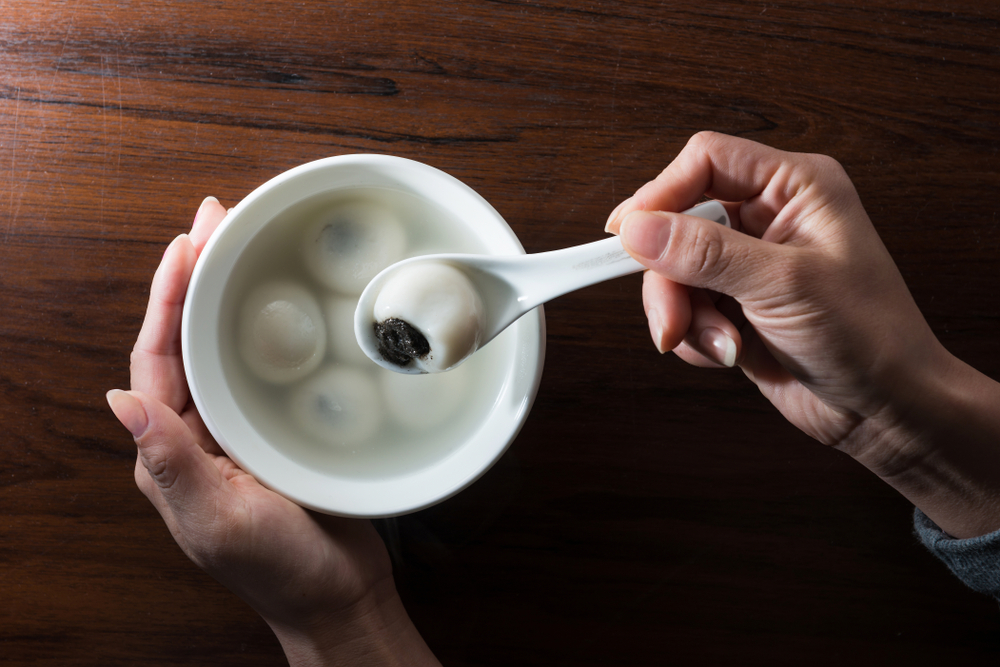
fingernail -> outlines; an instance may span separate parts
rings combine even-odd
[[[664,324],[657,310],[652,309],[647,312],[647,317],[649,326],[650,334],[655,345],[660,354],[664,354],[667,350],[665,350],[663,345],[664,333]]]
[[[609,232],[612,225],[616,220],[619,214],[626,204],[631,201],[632,198],[630,197],[619,204],[612,212],[609,216],[604,230],[605,232]]]
[[[206,206],[209,202],[213,202],[219,205],[219,201],[213,196],[209,196],[204,199],[200,205],[192,224],[192,228],[196,226]]]
[[[660,258],[670,238],[671,222],[670,218],[665,214],[640,211],[634,211],[625,216],[619,231],[619,235],[626,250],[632,254],[650,260],[656,260]]]
[[[175,244],[183,238],[185,238],[188,236],[185,232],[175,237],[167,247],[164,251],[163,255],[161,257],[161,261]]]
[[[699,342],[703,353],[719,363],[731,368],[735,365],[737,350],[736,345],[734,340],[721,330],[716,328],[707,328],[699,335]]]
[[[106,398],[112,411],[127,430],[136,438],[140,437],[146,430],[148,423],[148,419],[141,403],[130,393],[119,389],[114,389],[106,393]]]

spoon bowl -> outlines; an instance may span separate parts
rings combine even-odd
[[[599,241],[554,251],[524,255],[498,256],[448,253],[419,256],[397,262],[383,270],[367,285],[360,298],[355,313],[354,327],[358,343],[367,356],[382,367],[399,373],[414,374],[431,372],[417,362],[401,366],[385,358],[379,350],[379,340],[375,331],[375,305],[379,295],[388,282],[403,268],[424,264],[447,265],[459,270],[466,277],[481,300],[483,306],[475,345],[456,363],[444,370],[454,368],[470,355],[484,346],[519,318],[536,307],[566,293],[614,278],[645,270],[644,266],[626,254],[619,237],[614,236]],[[716,201],[708,201],[683,212],[730,226],[728,214],[722,204]]]

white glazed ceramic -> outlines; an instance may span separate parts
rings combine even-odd
[[[355,517],[377,517],[398,515],[424,508],[449,497],[475,481],[501,456],[523,426],[539,386],[544,357],[544,314],[539,307],[512,325],[512,343],[504,363],[504,378],[492,407],[473,434],[438,460],[418,470],[381,477],[356,478],[311,470],[275,448],[247,420],[228,387],[219,346],[235,344],[220,340],[220,312],[226,281],[243,249],[262,228],[291,205],[323,193],[373,187],[399,190],[429,200],[468,225],[474,235],[497,255],[524,254],[522,246],[502,217],[476,192],[448,174],[419,162],[384,155],[347,155],[323,159],[296,167],[261,185],[229,212],[202,252],[189,284],[182,320],[182,347],[185,370],[193,399],[210,432],[229,456],[263,484],[304,507],[331,514]]]
[[[355,312],[354,329],[359,346],[372,361],[391,371],[407,374],[427,373],[415,365],[401,366],[385,359],[378,351],[379,343],[372,326],[376,301],[383,286],[399,269],[421,263],[442,263],[459,268],[471,282],[481,298],[484,308],[483,326],[479,336],[478,350],[483,347],[520,317],[552,299],[597,283],[638,272],[647,268],[627,254],[618,235],[599,241],[558,250],[528,255],[504,256],[450,253],[428,255],[406,259],[389,266],[376,275],[362,292]],[[683,212],[731,227],[727,211],[719,201],[707,201]]]

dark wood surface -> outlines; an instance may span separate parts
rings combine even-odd
[[[428,162],[466,181],[500,210],[530,253],[595,240],[613,206],[662,169],[698,129],[715,129],[787,149],[831,154],[843,163],[931,325],[953,353],[1000,379],[1000,309],[996,273],[1000,247],[1000,9],[976,1],[786,2],[423,1],[369,2],[0,2],[0,633],[0,663],[41,665],[281,665],[281,647],[252,610],[187,560],[133,482],[134,445],[106,407],[104,391],[128,385],[128,355],[141,322],[150,278],[168,241],[188,228],[200,200],[211,193],[230,206],[267,179],[304,161],[347,152],[389,153]],[[648,337],[636,275],[564,297],[548,306],[547,368],[533,413],[509,453],[478,484],[440,506],[384,524],[404,601],[430,645],[447,665],[995,665],[1000,648],[1000,615],[996,603],[967,590],[912,537],[910,505],[850,459],[816,444],[785,423],[739,371],[703,371],[657,354]]]

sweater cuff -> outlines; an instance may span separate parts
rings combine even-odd
[[[963,582],[975,591],[989,595],[1000,601],[1000,530],[986,535],[967,539],[956,539],[946,534],[921,511],[915,507],[914,516],[914,525],[916,534],[927,549],[939,559]]]

